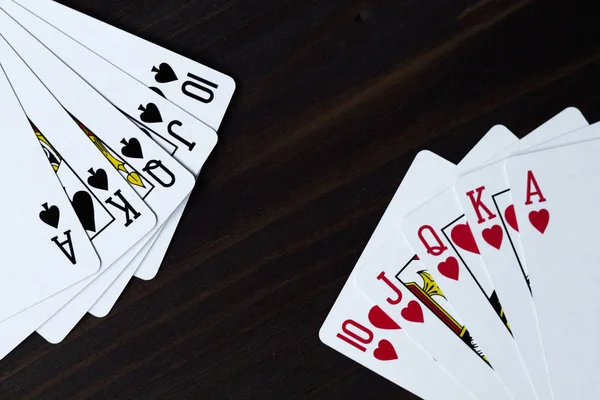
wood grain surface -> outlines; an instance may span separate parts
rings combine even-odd
[[[102,320],[87,316],[61,345],[50,345],[34,334],[0,363],[0,399],[416,399],[412,395],[320,343],[317,332],[417,151],[428,149],[457,163],[493,124],[501,123],[522,136],[567,106],[578,106],[590,121],[600,120],[600,26],[595,2],[539,0],[209,0],[61,0],[65,4],[233,76],[239,86],[219,134],[221,140],[202,173],[158,277],[151,282],[132,281],[111,314]]]

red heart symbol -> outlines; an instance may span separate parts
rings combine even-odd
[[[531,211],[529,214],[529,219],[534,228],[536,228],[540,233],[544,233],[548,225],[550,216],[548,210],[542,209],[538,211]]]
[[[423,323],[424,319],[422,309],[418,302],[412,299],[408,304],[401,312],[402,317],[408,321],[419,323]]]
[[[457,281],[459,277],[459,266],[458,262],[455,257],[452,256],[447,258],[447,260],[438,264],[438,271],[444,276],[450,279]]]
[[[517,222],[515,210],[514,205],[509,205],[506,209],[504,213],[505,219],[509,225],[510,226],[516,231],[519,232],[518,222]]]
[[[493,247],[497,249],[500,249],[502,242],[503,237],[503,233],[502,229],[499,224],[494,226],[487,228],[482,231],[482,236],[485,241]]]
[[[476,254],[480,254],[480,252],[477,245],[472,232],[468,223],[455,225],[452,229],[451,234],[451,238],[454,243],[461,248],[465,250]]]
[[[401,329],[399,325],[390,318],[389,315],[384,312],[379,306],[373,306],[368,314],[368,318],[372,325],[380,329]]]
[[[398,359],[398,356],[392,344],[384,339],[379,342],[378,347],[374,350],[373,354],[376,359],[383,361],[387,361],[394,360]]]

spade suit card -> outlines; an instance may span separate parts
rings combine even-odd
[[[151,279],[156,275],[166,251],[187,203],[190,197],[187,197],[148,241],[129,263],[125,269],[120,273],[96,301],[88,311],[93,315],[100,318],[107,316],[125,289],[132,277],[140,272],[143,279]],[[152,265],[151,269],[143,268]]]
[[[321,341],[345,355],[412,392],[424,398],[454,398],[459,395],[469,399],[462,388],[462,394],[457,390],[463,386],[447,384],[449,375],[440,373],[441,368],[438,363],[431,363],[432,358],[422,351],[415,353],[415,346],[421,348],[397,327],[391,318],[386,318],[380,308],[362,294],[352,282],[354,275],[363,263],[372,256],[398,224],[399,217],[405,213],[406,207],[417,207],[419,200],[409,195],[405,188],[407,184],[403,182],[395,194],[357,263],[354,269],[320,331]],[[429,152],[421,152],[416,158],[407,177],[421,177],[415,181],[422,183],[418,187],[423,190],[423,199],[432,195],[438,190],[428,183],[439,181],[442,187],[452,184],[456,176],[456,170],[452,164]],[[496,138],[488,134],[464,159],[468,162],[476,162],[480,156],[486,158],[494,154],[494,149],[504,147],[517,139],[502,134]],[[406,204],[407,199],[414,199],[415,203]],[[434,385],[423,384],[430,381],[439,382]],[[383,319],[389,323],[382,324]]]
[[[600,364],[600,358],[593,348],[596,338],[596,331],[599,324],[594,286],[600,280],[596,260],[598,256],[597,239],[593,229],[600,220],[596,199],[600,189],[596,176],[599,167],[597,154],[600,149],[600,141],[593,140],[512,157],[506,163],[506,172],[511,190],[520,237],[528,270],[550,377],[556,399],[596,399],[600,394],[600,384],[595,376]],[[600,126],[596,124],[584,129],[596,135],[600,134]]]
[[[148,241],[140,251],[135,256],[126,267],[114,280],[88,311],[93,315],[100,318],[107,316],[125,289],[134,274],[139,277],[146,280],[151,279],[156,275],[164,257],[170,241],[174,234],[189,198],[188,196],[171,215],[167,220]]]
[[[100,152],[93,141],[84,133],[4,39],[0,38],[0,64],[9,78],[12,87],[31,125],[31,134],[35,134],[48,160],[48,168],[52,168],[71,201],[77,215],[102,262],[102,268],[95,274],[0,323],[0,358],[5,355],[58,311],[139,241],[150,232],[156,223],[156,216],[108,159]]]
[[[59,59],[4,12],[0,12],[1,34],[74,120],[82,131],[96,144],[99,151],[112,162],[123,178],[127,180],[153,211],[157,219],[157,224],[151,233],[153,235],[190,192],[194,184],[194,176],[190,173],[126,117],[69,68]],[[109,267],[73,300],[36,331],[50,341],[55,342],[60,341],[94,303],[149,239],[144,238],[127,252],[128,260],[123,259]]]
[[[184,111],[179,109],[95,54],[23,8],[13,2],[6,2],[3,6],[12,16],[45,44],[83,78],[110,101],[134,120],[151,137],[189,170],[195,174],[199,173],[202,166],[216,143],[216,133]],[[90,312],[99,317],[106,316],[134,274],[143,279],[151,279],[156,275],[185,207],[186,199],[163,226],[95,303]],[[141,105],[139,99],[145,99]]]
[[[3,71],[0,75],[0,129],[4,134],[6,150],[3,158],[6,168],[2,169],[3,194],[0,199],[4,227],[0,234],[0,322],[69,287],[95,273],[100,267],[100,260],[77,215],[47,159]]]
[[[461,240],[456,241],[457,246],[464,252],[476,253],[481,255],[510,323],[512,332],[536,390],[541,398],[552,399],[552,392],[546,366],[543,348],[539,335],[534,302],[530,292],[527,268],[521,257],[520,250],[521,243],[518,237],[519,228],[517,223],[508,182],[505,177],[504,162],[499,161],[484,168],[460,177],[455,186],[455,193],[464,211],[473,236],[469,236],[469,241]],[[522,140],[504,151],[519,152],[564,133],[587,125],[587,121],[577,109],[568,108],[529,134]]]
[[[372,257],[364,262],[355,275],[355,285],[371,299],[402,328],[405,333],[417,342],[457,379],[478,398],[495,399],[507,399],[511,397],[492,367],[493,361],[486,356],[485,349],[478,346],[477,339],[471,336],[468,329],[444,297],[443,290],[423,267],[401,233],[396,229],[390,233],[388,240],[376,251]],[[441,180],[418,173],[415,162],[403,181],[401,187],[404,192],[403,212],[397,216],[399,222],[411,210],[440,190],[451,185],[452,181]],[[481,140],[495,152],[518,140],[506,128],[499,126],[494,128]],[[494,153],[489,151],[485,153],[470,153],[460,165],[460,169],[467,169],[486,161]],[[427,185],[427,191],[419,186]],[[458,169],[452,168],[456,174]]]
[[[27,30],[36,37],[57,56],[115,106],[140,124],[144,126],[151,137],[158,136],[157,143],[162,144],[164,140],[170,142],[166,150],[172,150],[171,154],[191,172],[197,175],[217,142],[217,135],[211,128],[132,78],[119,69],[46,22],[17,4],[6,0],[1,7]],[[156,275],[186,204],[182,204],[170,220],[167,227],[163,227],[158,237],[153,239],[152,254],[138,255],[133,263],[140,263],[135,275],[144,279],[151,279]],[[141,253],[149,251],[148,245]],[[119,279],[123,279],[126,274],[121,274]]]
[[[235,90],[235,83],[232,78],[208,67],[90,17],[55,2],[31,0],[19,0],[18,3],[42,18],[122,70],[188,112],[217,131]]]

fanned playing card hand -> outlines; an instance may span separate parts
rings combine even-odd
[[[77,13],[73,23],[80,19],[88,28],[95,26],[100,30],[93,33],[87,28],[85,34],[115,42],[107,47],[114,56],[105,53],[103,47],[91,49],[82,44],[85,38],[72,37],[43,19],[48,12],[35,13],[12,1],[2,0],[0,4],[0,63],[2,70],[3,131],[12,132],[5,143],[11,148],[3,181],[15,196],[3,196],[1,206],[10,229],[3,232],[0,275],[0,359],[35,331],[54,344],[61,341],[87,312],[100,316],[106,315],[134,274],[149,280],[156,275],[194,184],[195,178],[217,142],[216,132],[210,126],[218,127],[236,86],[229,77]],[[202,105],[189,114],[180,103],[183,97]],[[130,65],[131,56],[137,52],[141,60],[152,53],[164,61],[148,60]],[[50,12],[62,21],[73,13],[63,6]],[[146,69],[152,84],[140,83],[139,68]],[[166,86],[180,81],[181,97]],[[173,70],[189,68],[189,74]]]
[[[486,153],[474,150],[467,156],[454,176],[446,177],[440,165],[430,177],[419,156],[415,159],[349,279],[365,297],[356,294],[350,299],[346,286],[321,330],[321,339],[330,346],[426,399],[440,398],[438,392],[424,395],[411,385],[408,372],[388,378],[388,369],[379,367],[352,349],[364,336],[358,331],[347,329],[342,339],[330,325],[339,317],[341,304],[377,305],[368,312],[369,323],[380,329],[396,329],[419,345],[472,395],[480,399],[597,399],[600,395],[600,385],[595,377],[600,367],[598,353],[589,349],[595,345],[595,333],[600,322],[593,291],[568,283],[569,275],[583,276],[591,288],[600,276],[592,260],[598,258],[595,234],[588,227],[600,224],[596,201],[600,188],[595,167],[600,149],[600,124],[590,125],[576,108],[567,108],[520,140],[493,144],[491,130],[477,146],[491,145],[486,155],[477,159],[472,155]],[[444,398],[460,398],[447,394]]]

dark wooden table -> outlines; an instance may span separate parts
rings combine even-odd
[[[107,319],[85,318],[62,344],[52,346],[35,334],[0,363],[0,398],[83,399],[284,399],[299,398],[414,399],[411,395],[318,342],[317,332],[416,152],[427,148],[456,163],[494,123],[502,123],[521,136],[569,105],[578,106],[591,121],[600,120],[600,27],[594,1],[460,0],[294,0],[68,0],[66,4],[234,76],[239,88],[219,133],[220,142],[204,170],[158,277],[149,283],[134,279]]]

